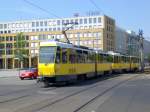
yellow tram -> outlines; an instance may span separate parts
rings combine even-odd
[[[134,70],[138,69],[139,65],[138,58],[136,57],[131,57],[117,54],[113,53],[105,53],[101,51],[97,51],[83,46],[77,46],[70,44],[57,41],[48,41],[46,42],[41,42],[40,44],[38,69],[38,73],[45,85],[46,86],[50,83],[62,82],[66,81],[66,82],[82,78],[90,77],[93,76],[98,75],[101,73],[117,71],[125,71]]]

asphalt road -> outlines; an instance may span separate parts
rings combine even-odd
[[[88,80],[83,82],[80,82],[66,86],[56,86],[54,85],[48,88],[42,88],[37,84],[35,80],[21,80],[17,77],[6,77],[0,78],[0,112],[150,112],[150,75],[146,74],[123,74],[110,77],[104,77],[97,79]]]

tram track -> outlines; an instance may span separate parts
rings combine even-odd
[[[22,95],[24,96],[20,96],[15,98],[7,99],[9,100],[0,101],[0,104],[9,102],[17,100],[30,96],[31,95]]]
[[[6,97],[6,98],[10,96],[8,95],[13,95],[17,96],[13,98],[9,98],[5,100],[3,100],[1,101],[0,99],[0,104],[5,104],[3,103],[11,102],[25,98],[30,96],[34,94],[36,91],[35,90],[39,87],[34,88],[36,87],[34,87],[30,88],[21,90],[14,91],[3,94],[0,95],[0,97]],[[53,88],[49,88],[48,90],[54,90],[58,88],[55,87]],[[25,93],[25,95],[22,95],[22,93]],[[42,91],[47,91],[46,89]]]
[[[101,93],[97,95],[90,100],[83,104],[79,107],[72,112],[87,112],[85,111],[86,109],[86,108],[96,101],[98,100],[96,99],[99,99],[107,93],[116,88],[129,81],[137,77],[141,76],[141,77],[150,75],[150,68],[146,69],[145,68],[144,72],[138,72],[138,75],[129,79],[119,83],[120,84],[117,84],[112,87],[107,89]],[[94,109],[93,112],[95,112]]]
[[[29,106],[24,108],[19,108],[21,109],[14,111],[17,112],[21,112],[19,111],[26,112],[35,112],[39,111],[39,112],[43,109],[49,107],[51,107],[56,104],[60,102],[64,101],[69,98],[79,95],[84,92],[97,87],[101,84],[98,83],[98,84],[93,85],[84,89],[79,90],[70,94],[60,98],[53,101],[50,101],[50,99],[44,100],[39,102],[35,104],[33,104]],[[93,98],[79,107],[79,108],[76,109],[72,112],[77,112],[84,107],[89,104],[93,101],[99,97],[100,97],[109,91],[113,89],[119,85],[124,83],[140,75],[134,75],[136,76],[132,76],[132,77],[127,79],[127,80],[122,81],[107,89],[103,92],[97,95]],[[103,82],[104,84],[104,81]]]
[[[101,93],[100,93],[85,103],[83,104],[72,112],[78,112],[83,109],[87,106],[89,105],[97,99],[101,97],[110,91],[114,89],[127,82],[130,80],[131,80],[141,75],[137,75],[128,79],[118,83],[111,87],[105,90]]]

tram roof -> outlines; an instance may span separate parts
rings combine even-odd
[[[89,48],[85,46],[79,46],[67,43],[58,41],[42,41],[44,42],[40,42],[40,46],[59,46],[63,48],[70,48],[80,50],[92,51],[96,51],[93,49]]]

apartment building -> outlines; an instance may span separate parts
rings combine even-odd
[[[100,49],[106,51],[114,51],[115,47],[115,20],[105,15],[103,16],[95,16],[75,17],[71,18],[53,19],[46,19],[32,20],[24,21],[6,22],[0,23],[0,68],[3,69],[9,69],[16,68],[20,67],[20,63],[16,58],[15,60],[14,51],[15,49],[14,44],[16,36],[19,32],[23,32],[25,39],[28,43],[26,44],[25,49],[27,49],[29,53],[29,57],[25,58],[23,63],[23,67],[28,67],[37,66],[37,62],[39,50],[39,45],[40,41],[47,41],[53,39],[51,38],[56,38],[60,40],[61,41],[65,41],[64,35],[62,34],[62,30],[65,30],[67,26],[65,25],[68,23],[79,23],[77,24],[72,27],[67,31],[66,31],[68,39],[69,39],[72,44],[78,45],[82,45],[93,48]]]

